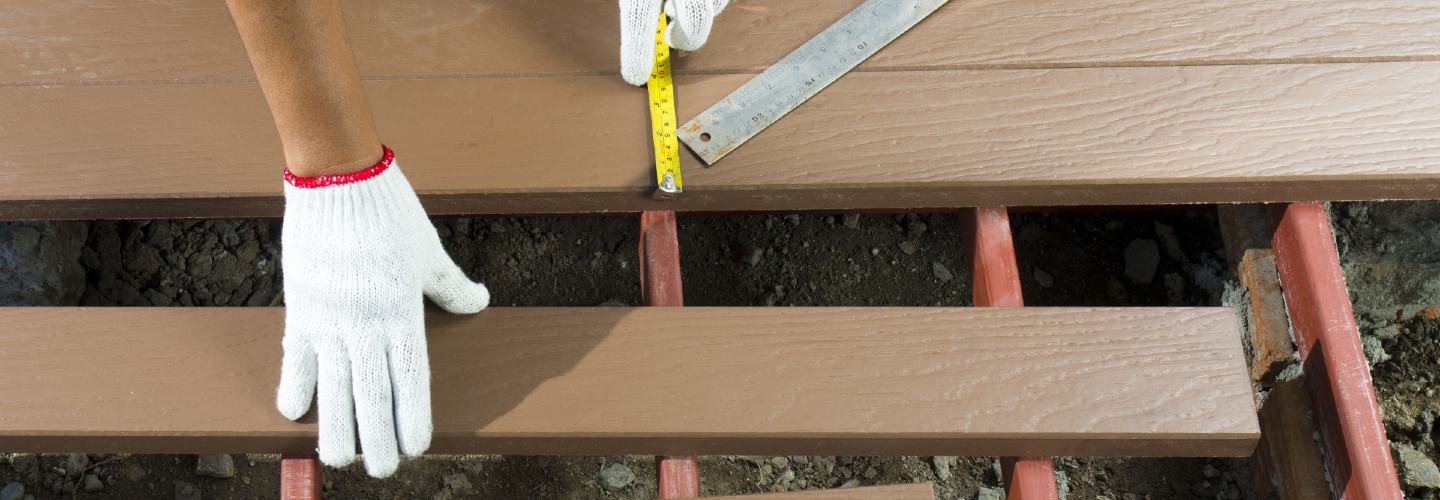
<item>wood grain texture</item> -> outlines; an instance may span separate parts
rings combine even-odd
[[[1440,12],[1424,0],[1265,1],[1249,0],[1098,0],[1085,3],[1019,0],[980,0],[951,3],[861,67],[861,71],[907,68],[979,68],[1094,65],[1133,65],[1422,59],[1440,57]],[[604,0],[436,0],[414,3],[355,0],[344,3],[348,28],[362,73],[371,78],[564,74],[617,74],[618,20],[615,2]],[[253,76],[225,6],[215,2],[98,0],[81,3],[38,0],[9,0],[0,6],[0,82],[71,84],[251,80]],[[708,49],[678,59],[679,73],[749,71],[769,65],[857,5],[860,0],[788,2],[737,0],[721,17]]]
[[[1067,309],[1029,308],[650,308],[495,308],[470,317],[428,314],[435,421],[433,453],[556,454],[767,454],[994,455],[1002,452],[1043,455],[1248,456],[1258,438],[1258,425],[1233,312],[1220,308]],[[287,422],[273,408],[283,310],[259,308],[0,308],[0,449],[16,452],[304,452],[314,448],[315,424]]]
[[[1425,198],[1440,194],[1440,72],[1440,63],[1394,63],[1208,66],[862,73],[849,75],[712,168],[702,168],[688,155],[682,156],[688,185],[686,195],[672,202],[654,202],[643,95],[612,76],[373,81],[368,86],[380,129],[432,213],[552,213],[946,208],[976,206],[1072,205]],[[280,213],[279,147],[258,89],[250,84],[0,87],[0,151],[0,218],[196,217],[275,215]],[[705,75],[682,79],[680,115],[691,116],[747,79],[748,75]]]
[[[748,495],[705,497],[714,500],[933,500],[935,496],[932,483],[915,483],[911,484],[837,489],[799,491]]]

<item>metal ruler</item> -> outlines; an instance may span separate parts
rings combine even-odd
[[[729,95],[680,127],[679,138],[707,164],[713,164],[868,58],[949,1],[947,0],[868,0],[861,5]]]
[[[676,126],[678,121],[675,109],[670,49],[664,38],[666,23],[666,15],[661,12],[656,35],[656,42],[654,66],[647,84],[658,189],[653,193],[656,199],[669,199],[682,192],[681,172],[679,158],[679,147],[676,136]]]

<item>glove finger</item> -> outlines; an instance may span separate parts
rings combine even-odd
[[[658,26],[658,17],[660,13],[661,0],[619,0],[621,39],[620,50],[622,78],[628,83],[638,86],[643,85],[647,82],[653,69],[656,31]]]
[[[389,365],[386,352],[378,342],[358,342],[350,346],[351,364],[354,387],[355,414],[358,425],[362,456],[367,471],[372,477],[383,478],[392,475],[398,467],[399,460],[396,442]],[[361,332],[359,336],[377,339],[383,338],[387,332]]]
[[[299,339],[306,338],[302,333],[292,331],[287,333],[282,343],[284,351],[279,384],[277,388],[276,401],[277,409],[288,419],[297,420],[310,409],[317,381],[317,361],[314,349],[310,342]]]
[[[465,274],[449,257],[438,243],[430,260],[431,272],[424,287],[424,294],[438,305],[451,313],[460,314],[471,314],[481,311],[489,304],[490,296],[487,288],[482,284],[470,281]]]
[[[419,330],[419,335],[400,335],[401,340],[396,341],[390,348],[389,356],[390,372],[394,387],[396,428],[400,451],[407,456],[419,456],[428,449],[433,431],[430,384],[431,383],[423,320],[418,318],[409,328]]]
[[[351,373],[349,360],[343,346],[336,342],[329,342],[319,348],[318,398],[319,406],[319,456],[322,462],[332,467],[344,467],[355,460],[355,422],[351,386]]]
[[[680,50],[691,51],[698,50],[708,40],[714,19],[728,3],[728,0],[669,0],[666,5],[666,11],[673,21],[666,33],[666,41],[673,47]]]

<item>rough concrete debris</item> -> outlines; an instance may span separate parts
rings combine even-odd
[[[982,485],[977,493],[976,500],[1004,500],[1005,496],[1004,491],[998,488],[984,487]]]
[[[954,276],[950,270],[944,265],[938,262],[934,262],[932,265],[932,273],[934,277],[942,283],[952,280]]]
[[[195,473],[200,476],[206,477],[223,478],[233,478],[235,474],[235,469],[232,456],[227,454],[206,454],[204,455],[197,455]]]
[[[1397,456],[1397,460],[1401,473],[1401,480],[1408,488],[1431,488],[1440,489],[1440,470],[1433,460],[1420,451],[1404,443],[1392,443],[1392,448]]]
[[[600,481],[602,486],[607,490],[616,491],[624,489],[630,485],[635,481],[636,477],[632,470],[625,464],[617,462],[603,469],[600,474]]]
[[[1372,335],[1363,335],[1361,338],[1362,347],[1364,355],[1368,363],[1372,368],[1375,366],[1391,359],[1391,357],[1383,348],[1379,338]]]
[[[934,468],[937,479],[943,481],[949,479],[952,474],[952,467],[957,463],[958,458],[954,456],[936,456],[932,458],[932,464]]]
[[[855,229],[859,227],[860,214],[847,214],[843,216],[843,225],[848,228]]]
[[[1124,250],[1124,259],[1125,263],[1124,274],[1133,282],[1139,284],[1148,284],[1152,283],[1160,261],[1159,247],[1155,241],[1150,239],[1137,239],[1131,241]]]

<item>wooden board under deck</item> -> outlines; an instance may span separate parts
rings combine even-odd
[[[788,454],[1249,456],[1258,438],[1257,420],[1233,312],[1223,308],[958,308],[686,308],[494,308],[469,317],[429,313],[435,416],[434,453],[552,454]],[[316,426],[286,421],[273,407],[279,360],[283,309],[274,308],[0,308],[0,449],[12,452],[275,453],[313,451]]]
[[[952,2],[825,92],[710,169],[684,155],[687,194],[668,204],[647,199],[653,179],[644,92],[622,83],[615,74],[616,15],[609,0],[441,2],[412,6],[364,0],[345,4],[355,46],[381,130],[433,213],[554,213],[944,208],[995,205],[1151,204],[1322,199],[1432,198],[1440,191],[1440,125],[1440,13],[1420,2],[1103,1],[1082,5],[1014,0]],[[101,1],[82,10],[62,3],[24,0],[0,8],[0,46],[0,151],[0,219],[271,216],[280,214],[279,142],[223,4]],[[859,0],[804,2],[738,2],[725,13],[709,46],[677,63],[680,116],[691,117],[847,11]],[[595,16],[559,15],[593,9]]]

